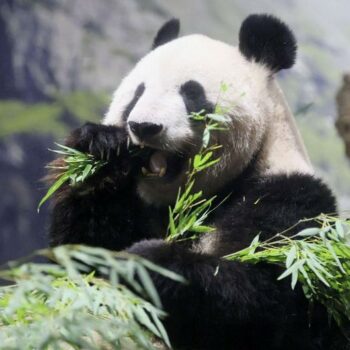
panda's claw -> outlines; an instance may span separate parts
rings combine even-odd
[[[166,168],[161,168],[160,172],[159,173],[159,177],[163,177],[164,176],[166,172]]]
[[[131,137],[127,136],[127,149],[129,149],[130,143],[130,138]]]

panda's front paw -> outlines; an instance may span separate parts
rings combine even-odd
[[[91,154],[98,159],[108,160],[119,157],[128,153],[128,136],[126,130],[118,127],[92,123],[89,122],[74,130],[68,137],[65,144],[82,152]]]
[[[68,137],[65,144],[82,152],[92,154],[96,159],[105,160],[107,163],[92,176],[86,179],[83,184],[79,184],[75,187],[76,193],[89,193],[93,190],[99,190],[113,192],[127,188],[133,181],[134,176],[137,172],[138,166],[138,159],[132,156],[128,146],[128,136],[127,131],[123,128],[92,123],[88,122],[82,126],[72,131]]]

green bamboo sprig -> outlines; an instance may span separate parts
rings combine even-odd
[[[36,254],[55,260],[56,264],[46,263],[33,263],[29,261],[12,262],[10,266],[0,270],[0,278],[17,282],[14,286],[0,287],[0,343],[2,349],[88,349],[95,350],[103,348],[114,349],[125,349],[130,341],[140,349],[155,350],[151,339],[158,338],[170,347],[169,340],[161,320],[166,315],[161,309],[160,299],[148,272],[159,273],[178,282],[184,282],[184,279],[172,272],[159,267],[144,259],[124,253],[115,253],[102,249],[75,245],[42,250]],[[95,271],[104,278],[97,278]]]
[[[49,150],[62,156],[63,156],[64,166],[46,166],[49,168],[60,170],[61,174],[49,189],[39,203],[37,210],[39,211],[41,206],[64,184],[68,182],[73,186],[83,182],[97,172],[101,168],[107,164],[107,162],[103,160],[97,159],[91,154],[81,152],[73,148],[56,143],[59,149],[55,150]]]
[[[183,192],[180,187],[174,207],[169,207],[169,222],[166,240],[170,241],[196,238],[199,233],[211,232],[216,230],[212,227],[204,224],[204,222],[213,209],[211,208],[216,196],[207,199],[203,198],[203,191],[199,191],[192,193],[194,188],[196,175],[200,172],[211,167],[220,161],[220,158],[214,158],[214,152],[222,147],[219,145],[209,145],[212,131],[218,131],[227,130],[226,125],[230,119],[223,113],[222,107],[216,106],[214,113],[206,114],[204,110],[197,113],[191,113],[190,118],[195,121],[204,123],[204,128],[201,147],[199,151],[189,162],[189,169],[187,173],[187,178]]]
[[[266,241],[260,241],[259,236],[255,237],[250,246],[242,250],[226,256],[225,259],[255,264],[263,262],[278,265],[285,269],[278,279],[291,278],[291,286],[294,290],[297,283],[301,284],[306,297],[312,301],[317,301],[321,303],[327,308],[329,315],[333,317],[340,326],[350,322],[350,247],[348,240],[350,233],[350,220],[342,220],[336,217],[323,214],[315,218],[301,221],[312,221],[320,226],[305,229],[298,233],[289,237],[286,232],[278,234]]]

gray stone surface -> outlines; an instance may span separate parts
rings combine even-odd
[[[150,40],[150,29],[155,21],[162,15],[161,10],[157,11],[157,7],[143,6],[149,1],[143,1],[85,0],[57,0],[27,1],[23,0],[9,1],[4,0],[0,5],[0,22],[3,29],[2,60],[8,62],[5,69],[2,73],[4,77],[2,86],[0,90],[0,98],[17,97],[29,101],[35,101],[48,97],[56,91],[88,90],[97,91],[105,90],[110,91],[115,88],[127,69],[148,49]]]

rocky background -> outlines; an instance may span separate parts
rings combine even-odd
[[[336,190],[342,210],[350,209],[350,166],[344,155],[344,147],[334,128],[335,114],[335,93],[341,82],[342,71],[350,70],[350,4],[348,0],[327,1],[323,0],[262,0],[258,2],[239,0],[167,0],[0,0],[0,242],[0,263],[27,254],[32,250],[46,245],[47,206],[38,215],[36,207],[45,190],[39,180],[44,175],[44,165],[53,156],[48,150],[56,139],[60,143],[70,129],[87,120],[99,120],[107,107],[112,92],[118,85],[122,77],[139,58],[149,50],[153,36],[161,24],[167,19],[174,16],[182,19],[182,33],[200,32],[231,43],[237,43],[237,34],[241,21],[250,13],[268,12],[279,16],[293,28],[299,41],[299,54],[297,66],[279,76],[292,108],[295,112],[308,149],[319,174]]]

